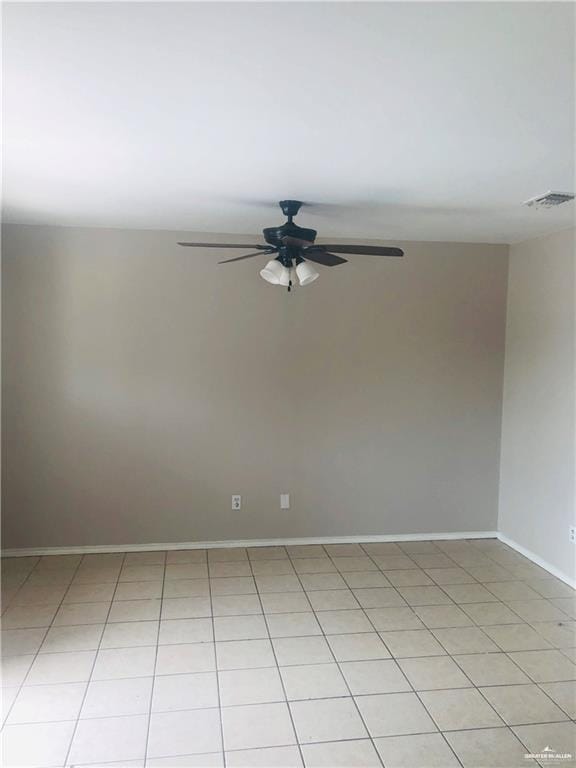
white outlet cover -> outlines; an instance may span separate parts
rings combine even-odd
[[[242,505],[242,496],[240,495],[232,495],[232,497],[231,506],[232,510],[240,510]]]
[[[280,497],[280,508],[283,509],[289,509],[290,507],[290,495],[288,494],[281,494]]]

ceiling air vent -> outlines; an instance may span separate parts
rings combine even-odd
[[[524,202],[523,205],[531,207],[542,208],[547,208],[557,206],[574,199],[574,194],[549,191],[548,192],[530,199]]]

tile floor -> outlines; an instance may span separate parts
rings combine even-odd
[[[362,767],[406,768],[575,765],[576,759],[525,758],[549,746],[558,753],[576,754],[576,599],[570,588],[512,550],[493,540],[273,547],[14,558],[3,561],[2,681],[3,685],[3,765],[8,766],[185,766],[189,768]]]

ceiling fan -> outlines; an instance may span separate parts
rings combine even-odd
[[[210,248],[228,248],[257,250],[253,252],[219,262],[228,263],[265,255],[278,254],[259,272],[263,279],[272,284],[284,286],[290,291],[292,286],[292,272],[294,268],[300,285],[304,286],[314,281],[320,274],[307,262],[312,262],[331,267],[348,262],[336,253],[398,257],[403,256],[403,250],[394,247],[338,244],[318,245],[314,243],[317,234],[316,230],[299,227],[293,220],[303,203],[295,200],[285,200],[278,203],[288,221],[278,227],[264,228],[263,233],[266,244],[245,244],[178,242],[180,246]]]

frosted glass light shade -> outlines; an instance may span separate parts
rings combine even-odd
[[[303,286],[307,285],[311,283],[319,277],[319,273],[307,262],[303,261],[297,265],[296,269],[296,273],[298,277],[300,285]]]

